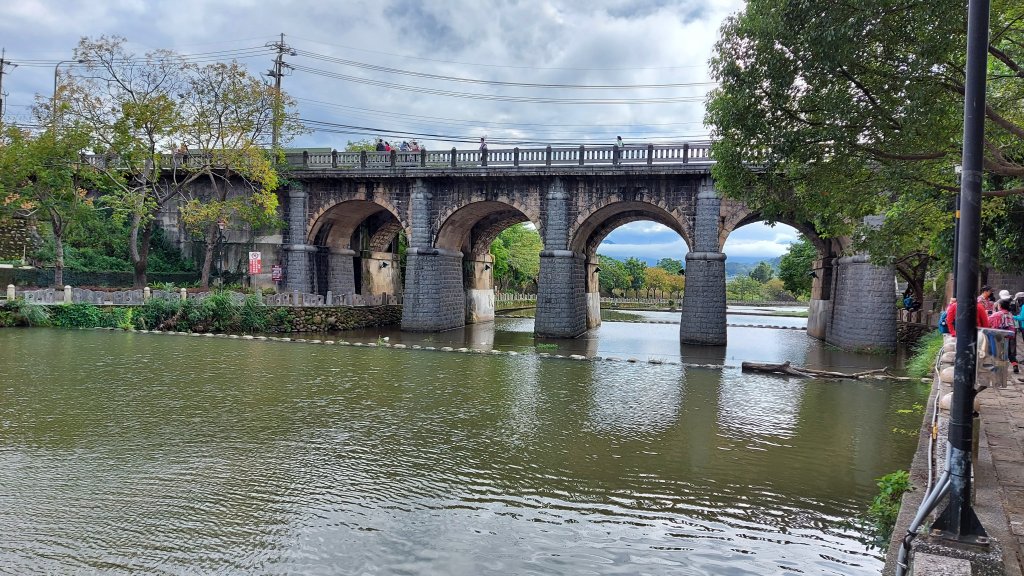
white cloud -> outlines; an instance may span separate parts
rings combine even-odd
[[[299,100],[303,118],[395,131],[439,149],[485,134],[490,138],[561,142],[609,142],[619,133],[629,142],[704,138],[703,98],[710,86],[641,89],[581,90],[507,87],[435,80],[363,69],[311,57],[311,53],[379,66],[465,78],[541,84],[631,85],[704,82],[709,79],[706,63],[723,17],[743,6],[741,1],[714,2],[682,1],[589,2],[584,10],[573,0],[485,2],[423,2],[419,0],[381,0],[297,5],[287,0],[245,0],[109,1],[28,0],[14,3],[0,21],[0,31],[10,60],[44,59],[52,62],[69,58],[80,36],[123,35],[138,49],[170,48],[189,53],[257,47],[276,40],[281,31],[298,54],[285,59],[298,68],[283,81],[284,88]],[[5,78],[10,116],[26,115],[35,93],[46,95],[52,90],[53,66],[45,64],[15,68]],[[666,104],[565,105],[515,103],[483,99],[496,96],[542,96],[556,98],[640,98],[691,96],[697,101]],[[479,98],[452,98],[357,83],[311,74],[300,66],[374,81],[479,94]],[[295,145],[343,147],[347,140],[369,137],[363,130],[343,129],[341,133],[318,132],[298,139]],[[269,50],[241,60],[255,74],[263,75],[273,60]]]

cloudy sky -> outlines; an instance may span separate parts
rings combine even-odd
[[[141,0],[23,0],[8,3],[0,23],[0,42],[16,68],[7,67],[3,80],[5,122],[29,122],[33,97],[52,93],[55,65],[72,57],[74,47],[82,36],[121,35],[139,53],[158,48],[172,49],[198,62],[235,59],[262,75],[270,68],[275,53],[267,46],[283,37],[293,53],[285,57],[291,69],[282,87],[297,100],[299,116],[317,129],[294,140],[293,146],[344,148],[348,141],[380,136],[387,140],[417,139],[429,148],[474,147],[480,136],[487,136],[492,148],[611,142],[619,134],[628,143],[699,141],[709,137],[702,122],[706,92],[712,87],[706,64],[723,18],[742,8],[742,0],[509,0],[505,1],[407,0],[287,2],[268,0],[177,0],[171,3]],[[599,251],[613,257],[682,257],[686,249],[678,235],[655,223],[636,222],[614,231]],[[732,234],[725,251],[732,256],[778,256],[797,235],[790,227],[753,224]],[[64,62],[59,68],[75,72],[74,62]]]

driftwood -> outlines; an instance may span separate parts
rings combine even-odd
[[[914,378],[900,377],[889,374],[887,368],[883,368],[848,374],[839,372],[827,371],[792,366],[790,361],[779,364],[747,362],[742,362],[741,369],[745,372],[756,372],[778,374],[801,377],[812,378],[843,379],[882,379],[905,380],[918,380]]]

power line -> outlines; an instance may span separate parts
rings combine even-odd
[[[706,86],[716,86],[716,82],[671,83],[667,84],[600,84],[588,85],[584,84],[534,83],[488,80],[436,74],[393,68],[328,56],[308,51],[298,50],[298,54],[314,59],[369,70],[432,79],[464,83],[514,87],[554,89],[659,89]]]
[[[480,139],[478,135],[468,135],[448,134],[432,132],[401,131],[384,128],[337,123],[317,120],[306,119],[300,121],[309,128],[319,132],[375,136],[428,138],[456,142],[476,142]],[[517,145],[524,144],[572,146],[581,144],[578,140],[568,141],[489,137],[489,141],[499,144]],[[648,138],[648,140],[671,141],[690,140],[698,135],[673,135]],[[699,140],[707,140],[703,136]]]
[[[608,99],[594,98],[562,98],[519,96],[505,96],[492,94],[470,93],[399,84],[389,82],[373,80],[336,73],[300,65],[294,65],[295,70],[325,77],[374,86],[434,95],[492,101],[501,101],[523,103],[556,104],[601,105],[642,104],[663,104],[693,102],[703,101],[705,97],[701,96],[643,98],[612,98]]]
[[[519,127],[541,126],[546,127],[568,127],[593,128],[594,124],[525,123],[505,122],[477,119],[460,119],[410,114],[392,110],[384,110],[363,108],[305,98],[295,97],[297,101],[310,103],[317,106],[359,111],[391,118],[397,117],[433,121],[468,124]],[[645,123],[641,125],[655,127],[691,125],[695,124],[703,125],[703,121],[689,121],[687,122],[657,123]],[[602,122],[601,126],[606,128],[627,127],[637,126],[636,122],[618,124]]]
[[[364,48],[326,43],[306,38],[292,36],[296,38],[317,44],[350,50],[384,55],[399,58],[405,60],[412,60],[482,67],[530,70],[586,71],[635,71],[666,70],[696,68],[704,68],[705,64],[700,64],[664,67],[618,67],[596,68],[554,67],[527,66],[486,63],[476,63],[460,61],[433,59],[414,55],[390,53],[385,51],[371,50]]]

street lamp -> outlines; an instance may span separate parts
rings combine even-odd
[[[56,110],[58,82],[58,71],[61,64],[68,63],[75,63],[82,64],[87,61],[83,59],[72,59],[70,60],[64,60],[58,61],[54,68],[54,75],[53,90],[51,99],[51,103],[52,111],[51,109],[52,118],[56,118]]]
[[[218,280],[220,285],[223,285],[224,251],[224,244],[225,238],[224,233],[227,222],[222,218],[218,220],[218,236],[217,240],[218,256],[217,260],[218,264]]]

